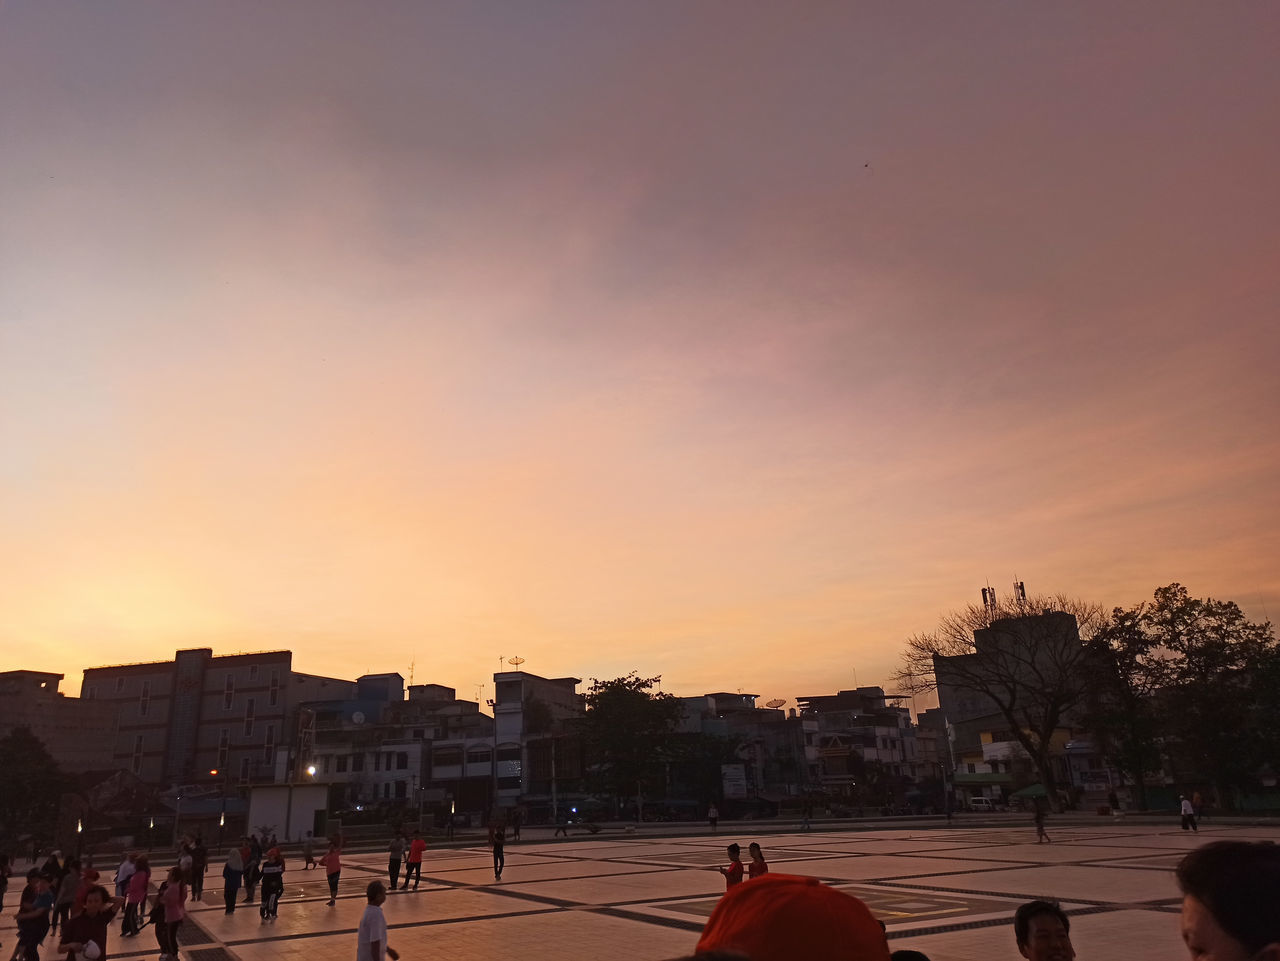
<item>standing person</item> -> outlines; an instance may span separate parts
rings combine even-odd
[[[515,843],[521,841],[521,828],[524,817],[522,805],[517,805],[512,811],[511,816],[512,839]]]
[[[769,871],[767,863],[764,859],[761,846],[756,841],[749,844],[749,855],[751,859],[747,869],[749,878],[752,879],[765,875]]]
[[[19,910],[16,916],[18,932],[17,943],[12,957],[30,961],[38,961],[38,948],[48,934],[50,923],[50,915],[55,903],[55,896],[50,890],[49,881],[37,869],[33,868],[27,874],[28,882],[22,893]]]
[[[317,863],[314,856],[314,839],[312,831],[307,831],[304,839],[302,843],[302,855],[304,859],[304,870],[310,870],[316,867]]]
[[[162,906],[163,917],[156,921],[156,934],[161,953],[161,961],[177,961],[179,948],[177,933],[186,915],[185,907],[188,896],[188,891],[181,869],[176,866],[170,870],[165,884],[155,898],[157,903]]]
[[[389,856],[388,871],[391,891],[397,890],[399,884],[400,871],[405,852],[406,844],[403,832],[397,832],[389,844]],[[405,885],[407,888],[409,871],[406,867],[405,876]]]
[[[710,826],[713,831],[717,831],[717,825],[719,817],[719,812],[714,802],[708,808],[707,816]]]
[[[229,915],[234,913],[236,907],[237,895],[242,882],[244,871],[243,853],[241,848],[234,846],[230,848],[223,870],[224,888],[225,914]]]
[[[410,876],[414,877],[414,890],[416,891],[420,882],[423,856],[427,846],[419,831],[415,831],[413,839],[408,848],[408,859],[404,879],[404,886],[407,890]]]
[[[131,852],[125,851],[114,877],[116,896],[125,896],[127,892],[127,885],[130,877],[136,869],[136,858]]]
[[[203,896],[204,880],[208,862],[208,851],[204,844],[202,836],[198,834],[191,849],[191,870],[190,883],[192,900],[201,901]]]
[[[717,870],[725,877],[726,892],[743,881],[744,867],[740,859],[740,847],[736,842],[727,846],[727,853],[730,859],[730,864],[726,867],[718,867]]]
[[[367,890],[367,906],[359,924],[357,935],[357,961],[384,961],[387,957],[393,961],[398,961],[399,955],[388,943],[388,935],[386,922],[381,906],[386,900],[386,890],[382,882],[376,880],[369,883]]]
[[[1192,796],[1192,804],[1195,816],[1198,820],[1202,819],[1204,806],[1203,799],[1200,790],[1195,790]]]
[[[72,917],[82,911],[89,891],[100,882],[100,873],[91,867],[87,862],[82,862],[80,874],[80,882],[76,890],[71,912]]]
[[[78,859],[72,859],[67,863],[68,870],[62,878],[55,895],[55,904],[51,928],[52,933],[56,934],[60,922],[63,926],[64,931],[72,909],[80,882],[80,863]]]
[[[1113,815],[1120,814],[1120,804],[1118,796],[1115,790],[1111,790],[1108,795],[1108,804]]]
[[[245,861],[244,885],[246,892],[245,903],[252,903],[254,899],[256,886],[261,876],[260,871],[263,849],[257,836],[254,832],[248,839],[248,851]]]
[[[1037,843],[1049,843],[1050,839],[1045,828],[1046,816],[1045,805],[1040,803],[1038,799],[1035,803],[1034,822],[1037,834]]]
[[[110,923],[125,899],[119,897],[111,897],[102,885],[96,885],[86,896],[84,911],[68,921],[64,926],[62,938],[57,950],[67,955],[67,961],[78,961],[83,958],[95,961],[105,961],[107,954],[107,942]]]
[[[1191,801],[1184,794],[1180,798],[1181,828],[1184,831],[1190,830],[1198,834],[1198,829],[1195,810]]]
[[[285,866],[282,855],[278,847],[272,847],[267,853],[267,858],[262,867],[262,896],[261,915],[263,922],[276,919],[278,911],[278,904],[284,890],[283,877]]]
[[[122,935],[127,936],[136,936],[141,930],[139,922],[145,910],[145,905],[149,891],[150,877],[149,859],[144,855],[140,855],[135,862],[135,871],[131,875],[126,888],[124,918],[122,924]]]
[[[335,906],[341,870],[341,853],[337,839],[331,841],[328,850],[318,863],[325,870],[330,893],[329,906]]]
[[[492,849],[495,880],[500,880],[505,864],[504,846],[505,842],[505,827],[501,819],[491,822],[489,829],[489,842]]]

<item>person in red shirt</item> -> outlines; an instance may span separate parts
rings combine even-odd
[[[762,876],[769,872],[768,866],[763,856],[761,846],[756,842],[752,842],[749,846],[749,853],[751,860],[748,866],[748,878],[753,879]]]
[[[417,891],[420,880],[423,856],[427,846],[426,842],[421,838],[420,832],[415,832],[412,841],[409,846],[407,856],[407,862],[404,879],[404,886],[407,890],[410,875],[414,877],[414,890]]]
[[[736,842],[727,846],[727,852],[731,863],[726,867],[721,867],[717,869],[725,878],[727,891],[743,881],[744,867],[740,859],[740,847]]]

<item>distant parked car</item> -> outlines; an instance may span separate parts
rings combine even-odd
[[[969,805],[971,811],[989,813],[994,812],[998,809],[994,800],[986,797],[977,797],[970,800]]]

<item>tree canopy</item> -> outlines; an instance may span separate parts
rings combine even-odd
[[[15,839],[29,834],[39,842],[52,841],[56,830],[61,798],[69,783],[42,742],[27,727],[17,727],[0,739],[0,821],[0,838]]]

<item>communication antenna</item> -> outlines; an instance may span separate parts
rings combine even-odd
[[[413,686],[414,676],[414,672],[416,664],[416,656],[411,662],[409,666],[409,676],[408,678],[410,686]]]
[[[518,656],[513,657],[508,659],[507,662],[515,667],[518,673],[520,669],[520,665],[524,663],[526,659]]]
[[[773,709],[777,709],[781,707],[786,703],[785,699],[780,698],[776,698],[766,702],[766,707]]]

